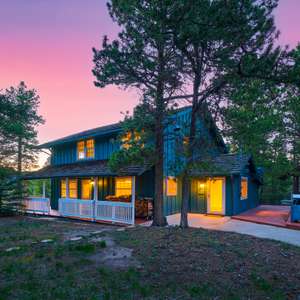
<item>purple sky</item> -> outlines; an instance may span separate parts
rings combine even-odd
[[[106,9],[106,0],[0,0],[0,89],[15,85],[23,79],[29,87],[34,87],[38,92],[41,98],[40,113],[46,118],[46,124],[39,127],[39,141],[43,142],[82,130],[117,121],[122,118],[120,111],[131,110],[138,101],[138,96],[132,91],[122,91],[115,87],[108,87],[104,89],[95,88],[93,84],[94,79],[91,73],[92,65],[92,53],[91,49],[94,45],[99,48],[103,35],[107,34],[112,37],[116,35],[118,28],[112,23]],[[279,7],[276,11],[276,24],[281,32],[280,44],[288,44],[293,48],[300,39],[300,0],[280,0]]]

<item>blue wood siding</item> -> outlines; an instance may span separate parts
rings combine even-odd
[[[166,193],[166,186],[164,183],[164,202],[163,206],[164,210],[164,214],[165,216],[177,213],[179,213],[181,209],[181,198],[182,200],[181,193],[182,183],[180,179],[177,179],[177,195],[175,196],[167,196]]]
[[[77,143],[69,143],[54,147],[53,147],[52,151],[51,162],[52,165],[57,165],[74,163],[78,161],[77,156]],[[113,136],[109,136],[101,138],[95,138],[95,160],[105,160],[109,159],[113,152],[119,149],[119,145],[116,141],[116,135],[111,135]],[[79,160],[82,161],[84,160]]]
[[[234,185],[234,195],[233,206],[232,210],[228,211],[228,215],[236,215],[255,207],[260,204],[259,203],[259,185],[254,179],[253,175],[249,173],[244,173],[240,176],[235,176]],[[243,177],[247,177],[248,179],[248,195],[247,199],[241,199],[241,178]]]
[[[207,188],[206,179],[192,179],[191,182],[190,204],[190,212],[195,213],[206,213],[207,211]],[[198,183],[199,181],[204,184],[204,186],[203,190],[199,190],[199,186]]]
[[[176,176],[181,172],[184,165],[185,161],[183,150],[183,139],[185,136],[189,136],[189,129],[191,114],[191,108],[187,108],[187,109],[180,111],[169,118],[168,125],[165,130],[164,156],[164,170],[165,176]],[[210,134],[209,130],[203,121],[197,118],[196,127],[196,139],[201,140],[205,140],[207,149],[210,155],[217,155],[221,153],[220,150],[212,136]],[[200,152],[200,146],[199,149]]]

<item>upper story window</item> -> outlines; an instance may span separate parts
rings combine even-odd
[[[132,142],[137,142],[141,140],[141,135],[137,132],[127,132],[127,133],[123,135],[121,139],[122,143],[122,148],[127,149],[131,148]],[[144,146],[143,144],[142,147]]]
[[[248,198],[248,178],[246,177],[242,177],[241,180],[241,200],[244,200]]]
[[[94,140],[95,139],[87,139],[89,140],[84,140],[77,142],[77,158],[79,159],[83,159],[94,158],[95,152],[94,147],[95,149]]]

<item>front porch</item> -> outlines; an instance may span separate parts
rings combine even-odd
[[[45,179],[43,182],[42,195],[33,197],[29,197],[24,200],[24,206],[27,213],[44,214],[51,216],[58,216],[97,222],[105,222],[125,224],[131,225],[135,223],[136,218],[148,219],[152,217],[153,200],[149,197],[141,197],[141,193],[137,198],[137,188],[136,186],[137,176],[115,177],[74,177],[56,178],[51,180],[51,195],[46,196]],[[141,182],[140,177],[137,182]]]
[[[61,193],[61,196],[66,196],[58,198],[58,211],[61,216],[65,217],[78,218],[93,221],[103,221],[128,224],[134,224],[135,220],[136,181],[136,176],[130,177],[115,177],[121,181],[119,184],[122,188],[118,189],[118,183],[115,184],[115,191],[113,195],[107,194],[104,199],[99,199],[99,194],[103,194],[104,187],[102,184],[103,181],[97,177],[90,179],[70,179],[74,181],[81,180],[81,197],[84,199],[79,199],[72,197],[78,194],[73,191],[70,191],[71,183],[69,178],[66,178],[64,185],[67,189]],[[123,189],[124,190],[123,194],[119,191]]]

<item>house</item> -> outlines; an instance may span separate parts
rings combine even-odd
[[[36,199],[32,198],[28,200],[37,202],[48,201],[52,210],[57,210],[59,215],[99,221],[108,221],[124,223],[135,223],[135,217],[147,217],[155,201],[154,196],[154,169],[151,165],[147,166],[132,166],[124,168],[117,173],[112,172],[108,166],[108,161],[113,152],[118,150],[120,146],[117,137],[122,131],[121,124],[118,123],[85,131],[43,144],[38,147],[51,149],[51,161],[50,165],[24,176],[24,180],[43,179],[51,179],[51,194],[50,201],[44,197]],[[199,164],[204,160],[208,168],[194,166],[191,172],[191,185],[190,212],[224,215],[234,215],[258,205],[261,177],[255,166],[251,156],[243,154],[229,154],[222,138],[210,116],[200,117],[197,123],[197,135],[196,140],[199,151]],[[182,154],[178,149],[185,143],[191,111],[191,107],[186,107],[176,111],[169,116],[165,131],[164,172],[164,214],[168,215],[180,212],[181,202],[181,180],[177,174],[185,162]],[[205,143],[208,155],[200,157]]]

